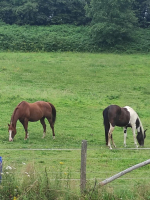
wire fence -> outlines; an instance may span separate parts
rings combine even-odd
[[[48,169],[47,174],[50,176],[51,180],[55,180],[56,175],[62,174],[62,178],[58,178],[58,180],[67,181],[65,180],[76,181],[80,182],[80,165],[81,159],[80,155],[81,153],[81,149],[0,149],[4,151],[13,153],[14,151],[19,152],[23,155],[15,158],[8,156],[3,156],[3,171],[7,171],[11,172],[10,168],[17,171],[15,172],[18,176],[29,175],[25,174],[27,165],[32,162],[38,165],[38,169],[34,173],[41,175],[43,173],[44,165],[47,165]],[[100,152],[100,157],[92,157],[89,152],[96,149],[88,149],[87,160],[87,170],[86,168],[87,181],[102,180],[111,176],[119,172],[118,168],[120,171],[128,167],[125,166],[131,166],[140,162],[145,158],[139,157],[129,157],[128,155],[125,157],[102,157]],[[129,180],[127,181],[134,180],[136,181],[141,180],[149,180],[150,178],[146,173],[145,169],[141,169],[139,174],[139,170],[132,172],[133,175],[129,175],[119,178],[119,180]],[[54,151],[61,152],[67,152],[71,154],[73,150],[78,153],[76,157],[69,156],[64,158],[60,156],[59,152],[60,159],[56,156],[48,158],[40,156],[35,152],[45,152],[46,155],[48,151],[49,152],[56,152]],[[111,150],[111,152],[116,151],[114,152],[124,151],[128,150],[129,153],[135,151],[145,151],[144,155],[149,159],[149,153],[150,148],[116,148],[118,149]],[[72,163],[72,167],[71,175],[68,179],[64,174],[68,174],[67,169]],[[66,166],[62,167],[60,161],[61,159],[67,162]],[[29,152],[30,156],[28,157],[22,154],[22,152]],[[111,165],[120,165],[116,169]],[[99,164],[99,171],[95,166]],[[79,165],[73,165],[76,161]],[[121,164],[125,161],[125,165]],[[57,167],[53,167],[54,163]],[[25,171],[23,173],[22,167]],[[48,162],[50,163],[48,167]],[[101,149],[98,150],[101,152]],[[61,167],[61,172],[60,170]]]

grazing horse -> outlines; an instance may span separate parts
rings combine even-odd
[[[147,131],[145,129],[144,131],[142,124],[138,115],[131,107],[127,106],[126,106],[122,108],[116,105],[111,105],[109,106],[103,110],[103,117],[104,121],[105,133],[106,145],[111,149],[110,139],[112,140],[112,144],[113,144],[115,148],[116,146],[113,140],[112,133],[115,127],[116,126],[123,127],[124,129],[124,145],[126,148],[126,141],[127,131],[127,127],[131,127],[132,129],[134,140],[135,146],[138,147],[136,140],[136,137],[139,144],[139,145],[143,146],[144,144],[144,140],[146,136],[145,132]],[[135,132],[137,128],[137,138]]]
[[[34,122],[40,120],[41,123],[43,127],[43,138],[45,137],[46,133],[46,128],[45,119],[46,117],[51,127],[53,135],[53,137],[55,140],[54,125],[56,118],[56,111],[55,107],[51,103],[42,101],[38,101],[33,103],[29,103],[25,101],[22,101],[22,102],[18,104],[13,113],[11,117],[10,125],[9,123],[8,125],[9,137],[9,141],[13,141],[13,139],[16,134],[16,124],[18,119],[22,124],[24,128],[25,132],[25,141],[28,137],[29,139],[28,128],[28,122]]]

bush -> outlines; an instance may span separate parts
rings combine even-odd
[[[45,26],[32,26],[26,25],[28,26],[7,25],[2,22],[0,24],[0,47],[1,51],[11,51],[34,52],[45,52],[60,51],[64,52],[64,51],[87,52],[124,52],[128,53],[143,52],[150,52],[150,29],[138,29],[134,31],[134,36],[132,41],[127,40],[120,40],[116,37],[117,42],[110,43],[111,38],[105,36],[105,31],[101,34],[94,36],[99,38],[99,42],[101,39],[106,42],[99,43],[91,39],[90,34],[90,27],[86,26],[61,25]],[[95,35],[94,31],[92,34]]]
[[[1,25],[0,30],[0,49],[3,51],[17,51],[32,52],[36,52],[41,51],[39,52],[64,51],[91,51],[92,47],[89,36],[88,35],[88,27],[79,27],[66,25],[52,26],[48,27],[40,26],[23,26],[11,25],[13,26],[7,25]]]

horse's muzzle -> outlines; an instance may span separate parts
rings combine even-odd
[[[11,138],[9,138],[9,142],[13,141],[13,139]]]

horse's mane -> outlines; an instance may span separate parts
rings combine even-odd
[[[15,109],[11,117],[11,122],[9,123],[12,123],[14,119],[14,117],[16,113],[16,111],[17,111],[19,107],[22,102],[20,102]]]
[[[136,115],[137,113],[137,119],[139,120],[141,131],[142,129],[142,134],[144,137],[144,129],[141,121],[138,113],[135,111]]]
[[[123,107],[125,108],[128,107],[129,109],[134,111],[136,114],[136,116],[139,121],[139,126],[142,130],[143,137],[144,135],[144,129],[142,123],[138,114],[134,109],[128,106]]]

